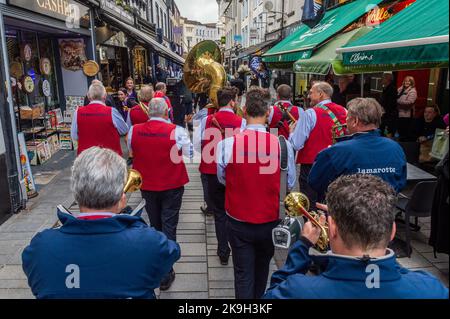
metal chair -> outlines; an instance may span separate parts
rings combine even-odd
[[[436,181],[424,181],[418,183],[414,188],[411,197],[409,198],[403,195],[401,195],[398,201],[397,206],[398,209],[405,214],[406,243],[407,247],[407,254],[410,259],[411,256],[411,240],[410,217],[416,217],[415,225],[418,227],[418,217],[430,217],[431,215],[432,206],[437,183]]]

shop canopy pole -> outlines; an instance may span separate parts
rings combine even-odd
[[[0,34],[2,50],[3,58],[3,65],[5,72],[5,78],[7,94],[7,98],[9,109],[11,124],[12,136],[14,147],[16,161],[17,171],[18,171],[19,185],[21,185],[21,180],[23,179],[21,165],[20,154],[17,135],[17,128],[16,123],[15,112],[12,97],[11,80],[9,68],[8,53],[6,39],[5,25],[4,22],[3,14],[0,10]],[[26,199],[26,194],[21,193],[24,188],[20,187],[20,200]]]
[[[93,56],[92,60],[98,62],[97,60],[96,51],[96,42],[95,25],[95,21],[94,16],[96,12],[94,8],[93,7],[90,11],[90,26],[91,36],[92,52],[92,56]],[[95,77],[98,78],[98,76]]]
[[[361,97],[364,97],[364,73],[362,73],[361,76]]]

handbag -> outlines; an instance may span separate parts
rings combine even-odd
[[[430,155],[434,158],[441,160],[445,157],[449,150],[449,135],[447,134],[446,133],[444,129],[436,129],[435,136],[433,142],[432,149]]]

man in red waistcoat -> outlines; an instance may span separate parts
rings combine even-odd
[[[326,82],[315,82],[310,91],[309,96],[312,105],[315,106],[305,111],[300,110],[300,120],[296,125],[292,126],[290,140],[295,150],[298,151],[297,164],[301,164],[300,178],[299,176],[300,187],[300,191],[306,194],[309,198],[313,209],[315,209],[315,204],[318,200],[318,194],[309,186],[307,182],[310,171],[318,153],[332,145],[332,131],[335,130],[336,134],[341,135],[345,135],[346,128],[334,129],[334,127],[346,124],[347,110],[342,106],[336,104],[331,101],[331,97],[333,94],[333,88]]]
[[[155,91],[154,98],[163,98],[165,101],[168,107],[169,113],[169,115],[168,120],[169,118],[172,123],[174,119],[173,114],[173,110],[172,105],[170,99],[166,96],[167,92],[167,85],[164,83],[160,82],[158,83],[157,83],[155,87]]]
[[[152,86],[143,86],[139,93],[139,103],[130,109],[128,113],[127,122],[128,126],[131,128],[131,126],[144,123],[149,120],[148,114],[143,111],[141,104],[146,108],[148,108],[149,102],[152,100],[154,93]]]
[[[210,115],[202,120],[200,131],[201,131],[201,140],[202,146],[201,163],[199,169],[200,173],[206,176],[207,180],[207,189],[214,214],[216,235],[218,243],[217,255],[219,256],[222,265],[227,265],[230,253],[226,231],[225,196],[225,187],[217,180],[217,172],[216,153],[217,145],[223,138],[232,136],[245,129],[246,121],[234,114],[234,109],[238,94],[238,90],[233,87],[225,87],[217,92],[218,103],[219,109],[217,113]]]
[[[94,83],[89,87],[88,97],[91,103],[86,106],[78,108],[73,117],[72,121],[71,134],[72,140],[78,141],[78,156],[85,150],[95,146],[111,149],[122,156],[121,142],[120,137],[126,135],[129,129],[122,116],[117,109],[105,106],[107,94],[105,87],[100,83]]]
[[[153,98],[149,105],[150,120],[145,123],[136,125],[131,128],[128,135],[128,147],[134,154],[133,168],[141,173],[143,180],[143,184],[141,188],[142,197],[146,200],[146,209],[151,224],[156,230],[161,231],[171,240],[176,241],[176,234],[184,187],[189,181],[186,167],[182,155],[193,158],[193,147],[187,132],[184,128],[171,124],[168,119],[168,107],[163,98]],[[161,281],[161,290],[168,290],[175,278],[175,274],[173,270]]]
[[[285,84],[281,84],[277,89],[278,102],[276,102],[271,110],[269,117],[269,127],[272,129],[278,129],[278,135],[283,135],[287,139],[289,139],[290,129],[289,125],[292,121],[288,114],[288,112],[298,121],[299,117],[299,113],[298,108],[291,103],[292,95],[292,90],[290,86]]]
[[[235,294],[237,299],[259,299],[264,294],[267,283],[270,261],[274,254],[274,248],[272,240],[272,231],[277,225],[279,221],[279,208],[281,176],[280,163],[280,146],[278,137],[267,132],[265,125],[269,114],[269,105],[266,91],[259,88],[252,89],[247,93],[246,104],[244,110],[247,121],[246,129],[242,132],[219,143],[217,149],[217,176],[219,181],[226,186],[225,199],[225,207],[227,215],[227,232],[232,251],[235,281]],[[292,189],[296,180],[294,151],[288,141],[288,185],[283,186]]]

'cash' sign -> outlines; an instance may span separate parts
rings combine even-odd
[[[72,24],[86,26],[86,21],[90,20],[85,18],[87,17],[89,12],[89,8],[73,0],[10,0],[7,2],[11,5],[17,6],[40,14],[46,15],[56,19],[71,23]]]

